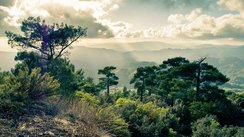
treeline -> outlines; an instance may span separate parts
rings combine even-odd
[[[111,90],[111,86],[118,85],[118,78],[114,72],[117,68],[111,65],[97,71],[100,76],[99,83],[95,83],[92,78],[85,77],[82,69],[76,70],[74,66],[65,55],[67,50],[76,40],[86,35],[86,29],[81,27],[76,27],[65,24],[60,24],[47,25],[44,21],[39,18],[30,17],[22,22],[21,29],[23,35],[6,32],[10,45],[18,47],[21,49],[15,58],[18,63],[14,68],[7,72],[0,72],[0,117],[4,119],[14,120],[16,125],[22,115],[49,115],[56,116],[62,112],[73,118],[77,119],[89,125],[93,124],[99,128],[104,130],[111,136],[155,137],[164,136],[190,136],[199,137],[208,136],[212,137],[233,136],[240,137],[244,135],[244,96],[233,92],[227,92],[218,87],[230,80],[213,66],[206,63],[204,58],[192,62],[182,57],[177,57],[166,60],[157,66],[149,66],[137,68],[132,79],[128,79],[135,89],[128,89],[125,87],[122,89]],[[45,104],[44,109],[36,108],[36,104],[41,104]],[[30,50],[22,50],[26,48]]]

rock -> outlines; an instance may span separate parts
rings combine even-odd
[[[45,131],[44,135],[45,134],[46,135],[55,136],[55,134],[53,132],[49,131]]]

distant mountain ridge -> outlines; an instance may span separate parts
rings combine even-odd
[[[180,49],[166,48],[158,50],[147,50],[146,45],[143,46],[145,47],[140,50],[126,51],[121,51],[113,49],[109,49],[105,47],[97,48],[78,46],[73,47],[70,53],[69,58],[74,65],[78,68],[83,68],[86,76],[92,77],[96,80],[98,79],[97,70],[106,66],[115,66],[118,68],[116,72],[120,78],[120,85],[130,86],[128,81],[132,76],[137,67],[160,64],[164,60],[174,57],[181,56],[186,58],[190,60],[196,60],[201,57],[207,57],[207,62],[219,68],[226,75],[231,78],[230,84],[235,85],[244,85],[241,80],[244,80],[244,75],[242,75],[244,71],[244,46],[216,46],[204,45],[204,47],[191,49],[190,48]],[[8,70],[15,65],[14,57],[17,53],[9,52],[0,52],[0,67],[3,70]],[[136,43],[133,44],[136,46]]]

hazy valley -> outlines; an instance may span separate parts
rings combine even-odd
[[[169,44],[157,42],[149,42],[143,43],[137,42],[139,43],[118,44],[114,43],[114,44],[108,43],[110,44],[99,44],[87,47],[83,46],[75,46],[70,50],[70,54],[68,56],[71,62],[75,65],[77,69],[81,68],[85,71],[85,75],[91,77],[96,81],[98,80],[97,70],[106,66],[111,65],[117,67],[116,73],[119,77],[119,86],[123,86],[132,87],[129,83],[128,78],[130,79],[137,68],[143,66],[150,66],[162,63],[162,61],[171,58],[181,56],[189,59],[193,61],[198,59],[202,57],[207,57],[206,61],[216,67],[227,76],[231,80],[224,86],[232,89],[243,90],[244,88],[244,46],[222,46],[206,45],[202,45],[194,46],[198,48],[180,48],[176,46],[172,46],[171,49]],[[15,63],[14,58],[16,53],[12,52],[0,52],[0,68],[4,70],[8,70],[13,67]],[[124,49],[120,48],[124,46]]]

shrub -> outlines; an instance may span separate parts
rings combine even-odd
[[[189,136],[191,133],[191,123],[192,121],[190,112],[187,106],[182,103],[184,102],[180,100],[176,100],[173,106],[169,108],[168,112],[167,113],[165,119],[164,117],[164,121],[167,126],[167,127],[172,128],[172,130],[176,132],[177,134]]]
[[[93,78],[89,77],[84,80],[84,84],[82,88],[83,91],[94,95],[99,95],[99,88],[98,87],[94,82]]]
[[[191,102],[189,109],[190,109],[193,120],[196,120],[204,117],[211,112],[213,104],[213,102],[208,102],[210,103],[206,102],[193,102],[192,104]]]
[[[74,96],[76,91],[81,89],[84,84],[84,77],[82,69],[75,71],[75,67],[73,64],[72,65],[68,59],[66,59],[61,58],[51,62],[48,66],[48,71],[50,74],[52,76],[59,81],[60,85],[60,87],[59,92],[62,97],[72,97]]]
[[[7,117],[17,116],[21,114],[25,108],[32,104],[31,102],[33,101],[37,101],[53,94],[59,88],[59,84],[57,80],[55,80],[47,73],[41,75],[40,70],[39,68],[35,68],[31,70],[29,70],[27,66],[23,66],[22,68],[18,70],[16,74],[12,73],[5,73],[0,84],[0,112],[4,112],[1,114]]]
[[[201,119],[198,119],[195,123],[194,122],[192,127],[193,133],[193,137],[203,137],[207,136],[209,137],[211,136],[211,132],[212,132],[220,127],[220,124],[216,121],[216,117],[214,116],[207,116]]]
[[[125,137],[129,137],[130,133],[128,129],[128,125],[116,112],[112,107],[100,108],[95,107],[91,105],[90,104],[90,103],[85,101],[84,99],[83,101],[76,99],[75,99],[71,102],[67,100],[62,100],[58,106],[60,111],[59,112],[60,115],[67,115],[71,117],[72,119],[77,120],[81,123],[86,124],[87,128],[88,127],[95,130],[92,132],[96,132],[100,129],[107,132],[107,134],[111,134],[112,136]],[[88,131],[91,132],[93,131]]]
[[[119,114],[117,114],[115,109],[114,108],[110,106],[110,107],[103,108],[99,110],[97,114],[97,118],[99,122],[101,127],[105,130],[107,131],[114,136],[114,135],[120,137],[127,137],[131,136],[131,135],[128,129],[128,125],[123,118],[121,118]]]
[[[99,101],[98,97],[95,96],[88,93],[83,92],[79,91],[81,92],[76,92],[76,96],[75,94],[76,98],[77,98],[81,101],[82,101],[86,102],[95,107],[96,106],[98,106],[100,102]]]
[[[207,115],[213,115],[217,116],[218,120],[222,125],[225,124],[232,124],[235,119],[235,114],[237,114],[237,111],[235,106],[232,105],[230,101],[225,101],[215,100],[217,101],[203,102],[194,102],[190,104],[190,108],[189,108],[191,112],[193,120],[197,120],[197,119],[205,117]]]
[[[221,127],[219,123],[216,121],[216,117],[212,116],[207,116],[203,118],[198,120],[194,123],[193,123],[192,127],[193,131],[193,137],[242,137],[244,134],[244,128],[238,127]]]
[[[168,132],[168,130],[165,126],[163,119],[164,118],[167,111],[167,109],[158,106],[151,102],[144,104],[140,102],[131,100],[129,99],[121,98],[117,100],[115,105],[119,112],[126,121],[126,122],[130,124],[129,128],[132,133],[133,136],[148,137],[167,136]]]

